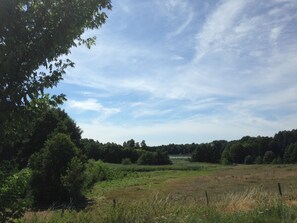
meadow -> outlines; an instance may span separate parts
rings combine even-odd
[[[146,166],[134,165],[106,164],[117,176],[113,180],[98,182],[92,190],[85,192],[90,204],[83,210],[72,210],[70,205],[66,208],[51,209],[44,211],[29,211],[20,222],[124,222],[222,222],[297,222],[297,165],[242,165],[226,166],[202,163],[192,163],[184,159],[173,159],[173,165],[163,166]]]

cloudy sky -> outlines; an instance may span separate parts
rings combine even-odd
[[[82,47],[72,49],[70,57],[76,64],[75,69],[69,69],[65,78],[54,91],[66,93],[68,101],[62,106],[84,131],[83,137],[96,139],[102,142],[115,142],[120,144],[132,138],[137,141],[146,140],[148,145],[156,145],[174,143],[208,142],[218,139],[238,139],[246,135],[255,136],[259,135],[272,136],[280,130],[290,130],[297,127],[297,0],[136,0],[113,0],[113,10],[108,13],[109,19],[99,30],[86,32],[86,36],[97,36],[97,43],[90,50]]]

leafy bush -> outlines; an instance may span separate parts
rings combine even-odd
[[[69,164],[65,175],[61,177],[62,182],[63,186],[67,189],[70,195],[71,199],[75,200],[73,201],[79,200],[82,196],[81,192],[83,187],[85,178],[84,173],[84,166],[80,159],[76,157],[74,157]]]
[[[24,169],[17,173],[4,177],[5,173],[1,172],[2,176],[0,180],[0,222],[11,222],[15,219],[19,218],[23,216],[26,210],[30,206],[32,202],[32,198],[28,192],[29,187],[29,183],[31,175],[31,171],[28,169]]]
[[[123,161],[121,163],[124,165],[131,165],[132,163],[130,159],[129,158],[125,158],[121,160]]]
[[[231,162],[231,158],[229,152],[229,150],[228,149],[224,149],[222,153],[221,160],[221,164],[225,165],[229,165],[233,162]]]
[[[257,156],[254,162],[256,163],[254,164],[261,164],[262,163],[262,159],[261,156]]]
[[[70,199],[69,187],[68,183],[70,183],[70,176],[72,171],[79,171],[73,169],[73,164],[71,167],[71,163],[72,159],[80,154],[78,149],[71,140],[69,136],[64,134],[59,133],[50,138],[45,144],[44,148],[42,148],[39,152],[32,155],[29,161],[29,166],[33,172],[31,184],[32,189],[34,197],[36,203],[40,203],[49,204],[53,202],[60,202],[69,201]],[[64,176],[65,180],[64,185],[62,181],[62,176]],[[69,174],[68,178],[66,181],[67,175]]]
[[[253,157],[251,155],[247,155],[244,160],[244,164],[249,165],[253,163]]]
[[[159,150],[156,152],[151,152],[147,151],[143,152],[141,156],[139,158],[137,162],[138,164],[143,165],[165,165],[172,164],[172,163],[169,157],[167,152]]]
[[[272,163],[272,162],[275,158],[275,154],[271,151],[266,151],[263,157],[263,163],[268,164]]]
[[[297,163],[297,143],[292,144],[288,145],[285,149],[284,156],[284,162],[287,163]]]
[[[90,188],[97,182],[106,180],[110,178],[110,172],[107,166],[101,161],[96,161],[92,159],[91,158],[85,165],[85,172],[84,170],[85,179],[84,184],[86,189],[88,189]]]

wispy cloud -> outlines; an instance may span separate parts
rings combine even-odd
[[[197,49],[198,53],[197,57],[200,58],[210,51],[220,50],[221,46],[225,44],[228,40],[225,35],[227,33],[231,31],[235,24],[237,16],[239,15],[247,4],[248,1],[244,0],[239,0],[235,1],[231,0],[227,0],[220,3],[216,10],[208,17],[201,31],[197,36],[198,44]]]
[[[116,108],[108,108],[103,106],[95,99],[86,99],[88,100],[80,101],[72,100],[68,100],[66,104],[69,108],[74,109],[76,109],[80,111],[94,111],[99,113],[103,113],[105,115],[111,115],[120,112],[120,109]]]
[[[108,23],[96,33],[98,37],[97,45],[90,50],[80,48],[72,50],[72,60],[76,62],[76,68],[69,70],[64,82],[70,88],[68,92],[75,92],[75,97],[68,93],[70,98],[65,107],[79,119],[79,123],[85,131],[85,136],[92,137],[96,133],[101,141],[112,141],[121,142],[130,138],[148,139],[153,144],[175,142],[206,141],[219,138],[229,139],[246,134],[255,135],[269,135],[281,129],[294,127],[296,110],[296,86],[297,42],[296,38],[297,32],[297,1],[283,0],[260,1],[252,0],[220,0],[208,2],[183,0],[152,1],[135,1],[125,0],[121,3],[116,2]],[[81,118],[87,112],[92,115]]]

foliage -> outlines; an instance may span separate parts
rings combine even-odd
[[[88,159],[92,159],[96,160],[103,159],[103,144],[96,141],[92,139],[89,139],[85,138],[81,140],[81,148],[83,153],[87,158]]]
[[[80,145],[81,135],[82,131],[81,130],[65,111],[58,108],[47,108],[43,115],[36,120],[35,119],[34,129],[29,137],[27,137],[25,141],[16,145],[18,151],[17,160],[21,167],[27,166],[28,158],[34,153],[39,151],[43,147],[45,142],[52,136],[58,133],[63,133],[69,135],[71,139],[75,144],[78,148]]]
[[[191,159],[191,161],[196,162],[204,162],[217,163],[220,161],[223,150],[222,145],[219,141],[214,141],[213,143],[203,144],[198,144],[196,148],[192,154]]]
[[[257,156],[255,160],[255,164],[261,164],[262,163],[262,159],[261,156]]]
[[[110,175],[109,174],[109,168],[101,161],[97,161],[90,159],[92,160],[88,160],[88,161],[85,165],[85,169],[84,173],[85,177],[84,185],[86,189],[89,189],[97,182],[103,181],[109,179]]]
[[[62,185],[68,190],[71,199],[75,201],[79,200],[82,196],[82,194],[81,194],[84,184],[85,177],[84,172],[84,166],[80,159],[76,158],[78,157],[73,157],[69,164],[67,169],[65,175],[61,176]]]
[[[29,167],[32,169],[33,173],[31,185],[36,203],[42,203],[49,204],[52,202],[56,202],[67,201],[71,198],[69,192],[61,180],[61,177],[66,175],[68,168],[73,158],[79,155],[79,151],[71,140],[69,136],[61,133],[53,136],[46,142],[44,147],[38,152],[32,155],[29,161]]]
[[[169,157],[167,152],[159,150],[157,152],[153,152],[147,151],[143,152],[142,154],[137,161],[138,164],[143,165],[165,165],[172,164],[172,163]]]
[[[45,89],[54,87],[61,80],[66,68],[74,64],[68,59],[62,61],[61,56],[69,54],[69,49],[78,44],[85,44],[89,47],[95,40],[91,38],[86,40],[82,39],[82,35],[85,29],[92,29],[97,28],[103,24],[107,17],[103,9],[111,9],[111,5],[109,0],[104,0],[56,1],[58,0],[48,1],[18,0],[12,1],[2,0],[0,10],[0,19],[1,23],[0,30],[0,61],[1,67],[0,71],[1,75],[0,88],[1,92],[0,103],[0,108],[6,110],[10,110],[14,107],[24,106],[31,100],[38,98],[43,95]],[[41,65],[44,69],[38,71]],[[48,71],[47,75],[44,70]]]
[[[284,157],[284,162],[287,163],[297,163],[297,143],[293,143],[289,145],[285,148]]]
[[[10,222],[23,216],[27,208],[30,207],[32,200],[30,195],[28,191],[29,189],[29,183],[31,175],[31,171],[28,169],[23,169],[22,171],[12,174],[5,174],[2,169],[0,172],[0,222]]]
[[[121,160],[123,161],[121,163],[124,165],[131,165],[132,163],[130,159],[129,158],[125,158]]]
[[[275,158],[275,154],[271,151],[266,151],[263,158],[263,163],[268,164],[272,163],[272,162]]]
[[[221,158],[221,164],[225,165],[229,165],[233,162],[231,162],[231,158],[229,153],[229,149],[230,148],[226,147],[223,152]]]
[[[244,161],[244,159],[246,155],[246,151],[244,147],[243,147],[241,143],[235,143],[231,145],[229,152],[231,160],[234,163],[243,163]]]
[[[248,165],[253,163],[253,157],[251,155],[247,155],[244,160],[244,164]]]
[[[62,103],[65,99],[65,95],[53,96],[43,93],[47,89],[56,86],[63,77],[66,69],[74,65],[74,63],[68,59],[63,60],[61,57],[70,53],[70,48],[74,46],[84,44],[88,47],[94,43],[95,38],[82,39],[82,35],[86,29],[93,29],[98,27],[105,23],[107,16],[103,10],[111,8],[110,0],[98,0],[62,1],[54,0],[50,1],[16,0],[12,1],[4,0],[0,0],[0,7],[0,79],[0,148],[1,160],[10,158],[18,152],[13,150],[18,149],[15,144],[24,141],[31,132],[35,119],[44,111],[44,107],[55,106]]]
[[[142,154],[143,150],[140,149],[135,147],[128,147],[126,146],[124,147],[120,145],[113,143],[109,143],[103,144],[91,139],[83,139],[81,140],[82,150],[85,155],[86,155],[87,159],[101,160],[105,162],[116,163],[121,163],[124,158],[128,158],[134,163],[137,161],[141,154]]]

